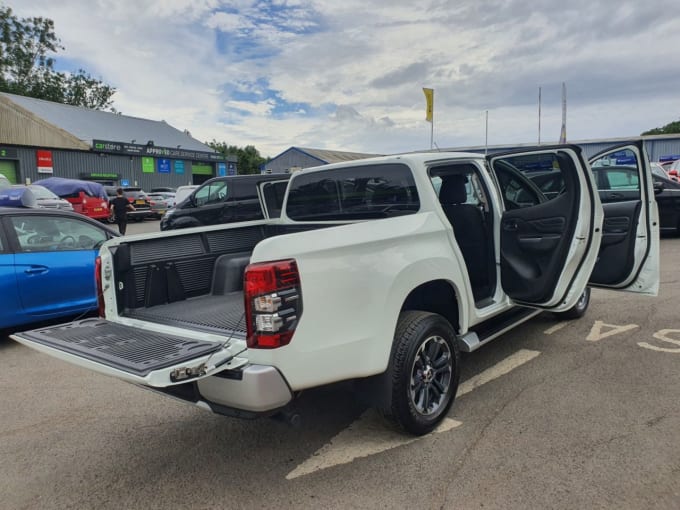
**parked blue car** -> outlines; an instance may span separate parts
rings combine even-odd
[[[36,322],[71,316],[96,310],[97,306],[94,273],[94,262],[101,244],[117,234],[101,223],[75,213],[33,208],[0,207],[0,329]]]

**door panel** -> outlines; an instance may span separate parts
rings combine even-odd
[[[502,216],[500,231],[500,251],[501,283],[506,294],[516,303],[563,311],[573,305],[581,294],[595,262],[596,252],[592,247],[599,247],[602,212],[598,199],[594,192],[595,187],[578,147],[570,146],[558,146],[490,157],[491,167],[496,178],[506,210]],[[553,181],[560,183],[559,191],[547,197],[532,178],[540,175],[542,181],[547,173]]]
[[[589,281],[591,285],[655,294],[658,286],[658,221],[650,168],[642,141],[612,148],[596,155],[590,159],[591,169],[598,187],[598,193],[604,209],[603,237],[598,259]]]

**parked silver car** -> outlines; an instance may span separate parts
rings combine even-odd
[[[73,207],[71,203],[66,200],[61,198],[43,186],[33,184],[25,186],[23,185],[12,185],[11,188],[29,188],[35,197],[38,207],[42,208],[69,211],[73,211]]]

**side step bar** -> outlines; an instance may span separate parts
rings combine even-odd
[[[541,313],[541,310],[527,308],[517,307],[509,311],[494,317],[474,327],[467,333],[458,339],[458,348],[463,352],[472,352],[516,326],[524,322]]]

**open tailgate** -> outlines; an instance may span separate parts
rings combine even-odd
[[[235,358],[228,346],[219,342],[193,339],[170,334],[146,330],[136,327],[115,323],[99,318],[93,318],[14,334],[10,337],[30,347],[71,363],[132,382],[155,387],[164,387],[202,378],[218,371],[243,365],[247,360]]]

